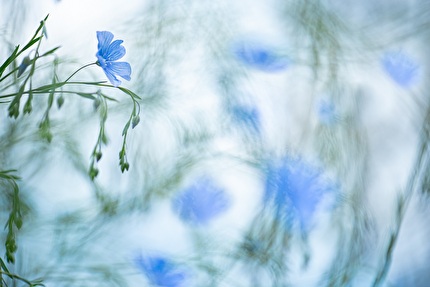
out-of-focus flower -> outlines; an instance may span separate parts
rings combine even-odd
[[[419,67],[417,63],[412,59],[405,54],[399,51],[395,52],[391,51],[384,54],[381,61],[384,71],[399,85],[403,87],[409,87],[414,84],[416,80],[418,75]]]
[[[287,223],[294,217],[298,221],[302,230],[305,231],[309,230],[314,222],[314,216],[316,211],[323,199],[323,197],[331,194],[336,190],[336,186],[326,178],[321,170],[301,159],[294,159],[289,157],[285,157],[278,161],[271,162],[268,166],[266,172],[265,192],[264,201],[267,205],[273,208],[278,219]]]
[[[204,177],[199,179],[192,185],[180,193],[173,201],[173,208],[182,220],[193,224],[202,225],[209,223],[213,219],[227,210],[230,206],[230,199],[224,191],[224,190],[217,186],[213,181],[206,177]]]
[[[112,42],[114,36],[111,32],[105,31],[97,31],[98,45],[98,51],[96,54],[97,60],[97,64],[102,68],[110,82],[111,82],[113,86],[118,87],[122,82],[116,77],[119,76],[128,81],[131,79],[131,67],[129,63],[125,62],[115,62],[122,58],[126,53],[125,48],[121,44],[124,42],[121,40],[116,40]]]
[[[259,133],[260,129],[260,119],[259,114],[257,108],[256,108],[252,106],[236,105],[231,108],[231,113],[233,117],[233,118],[238,124],[242,124],[252,129],[253,132]]]
[[[273,48],[267,45],[251,41],[241,41],[243,42],[238,42],[233,45],[233,51],[235,56],[239,61],[252,68],[267,72],[277,72],[282,71],[288,68],[290,64],[290,60],[285,56],[280,54]]]
[[[188,273],[183,269],[170,260],[166,258],[159,256],[140,256],[135,259],[135,263],[138,268],[143,272],[148,279],[151,284],[160,287],[184,287],[188,277],[189,277]]]
[[[320,121],[320,122],[324,124],[329,125],[335,122],[337,118],[337,116],[335,106],[332,101],[326,100],[322,100],[318,102],[317,111],[318,117]]]

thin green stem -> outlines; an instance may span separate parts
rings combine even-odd
[[[26,279],[15,274],[10,273],[2,270],[0,270],[0,274],[8,276],[10,278],[16,279],[21,281],[25,283],[30,286],[36,286],[33,283]]]
[[[391,266],[392,261],[392,257],[402,225],[404,221],[406,213],[410,205],[410,202],[416,190],[420,188],[420,180],[427,171],[429,167],[425,165],[426,160],[424,158],[429,154],[429,140],[427,124],[430,120],[430,111],[429,111],[423,123],[424,128],[422,130],[423,135],[420,148],[417,157],[415,167],[407,184],[406,191],[402,198],[400,198],[396,216],[396,224],[390,238],[386,252],[384,261],[382,266],[374,280],[373,287],[379,287],[384,283]]]
[[[59,87],[65,85],[90,85],[106,87],[113,87],[112,85],[102,84],[103,82],[65,82],[61,83],[58,83]],[[51,90],[48,88],[50,87],[44,86],[36,88],[32,91],[28,90],[23,92],[22,94],[28,94],[31,92],[34,94],[42,94],[47,93]],[[16,96],[16,92],[12,94],[2,95],[1,94],[0,99],[13,97]],[[77,92],[72,92],[75,93]]]
[[[92,65],[96,65],[98,63],[96,62],[92,62],[94,63],[90,63],[85,65],[81,67],[69,76],[64,82],[65,83],[69,81],[72,77],[80,71],[87,67]]]

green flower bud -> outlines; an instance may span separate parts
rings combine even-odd
[[[135,115],[137,116],[133,117],[132,122],[132,128],[135,128],[138,124],[140,122],[140,118],[139,115]]]
[[[101,103],[100,99],[96,98],[93,102],[93,104],[94,110],[97,110]]]
[[[99,172],[99,170],[97,168],[91,167],[89,173],[89,177],[90,175],[91,180],[94,180],[95,176],[96,178]]]
[[[24,106],[23,111],[24,114],[30,114],[32,111],[32,94],[30,94],[30,95]]]
[[[121,166],[121,170],[122,174],[126,169],[128,172],[129,168],[129,164],[130,163],[126,162],[122,164]]]
[[[15,220],[15,224],[18,229],[21,229],[23,222],[21,217],[17,217]]]
[[[57,103],[58,109],[60,109],[64,103],[64,98],[61,94],[61,96],[57,98]]]

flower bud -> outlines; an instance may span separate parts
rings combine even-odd
[[[138,124],[140,122],[140,118],[139,115],[135,115],[137,116],[133,117],[132,122],[132,128],[135,128]]]
[[[57,103],[58,109],[60,109],[64,103],[64,98],[65,97],[61,96],[57,98]]]
[[[31,63],[31,61],[29,57],[27,55],[23,60],[18,68],[18,73],[17,77],[20,77],[27,68]]]

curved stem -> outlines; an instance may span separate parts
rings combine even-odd
[[[38,286],[33,284],[33,283],[26,279],[15,274],[10,273],[2,270],[0,270],[0,275],[2,274],[9,277],[10,278],[19,280],[25,283],[30,286]]]
[[[406,190],[406,194],[401,198],[399,200],[396,217],[396,224],[388,242],[388,246],[386,250],[385,259],[376,277],[372,286],[377,287],[381,286],[385,281],[391,266],[393,254],[401,229],[405,219],[405,215],[407,211],[413,196],[419,189],[422,189],[422,183],[421,181],[423,177],[428,172],[429,168],[428,160],[430,148],[429,143],[429,136],[427,124],[430,120],[430,110],[428,110],[423,124],[421,145],[417,157],[415,167],[407,184]]]
[[[85,65],[81,67],[69,76],[64,82],[65,83],[69,81],[73,76],[83,69],[89,66],[97,64],[97,62],[92,62],[94,63],[90,63]]]

